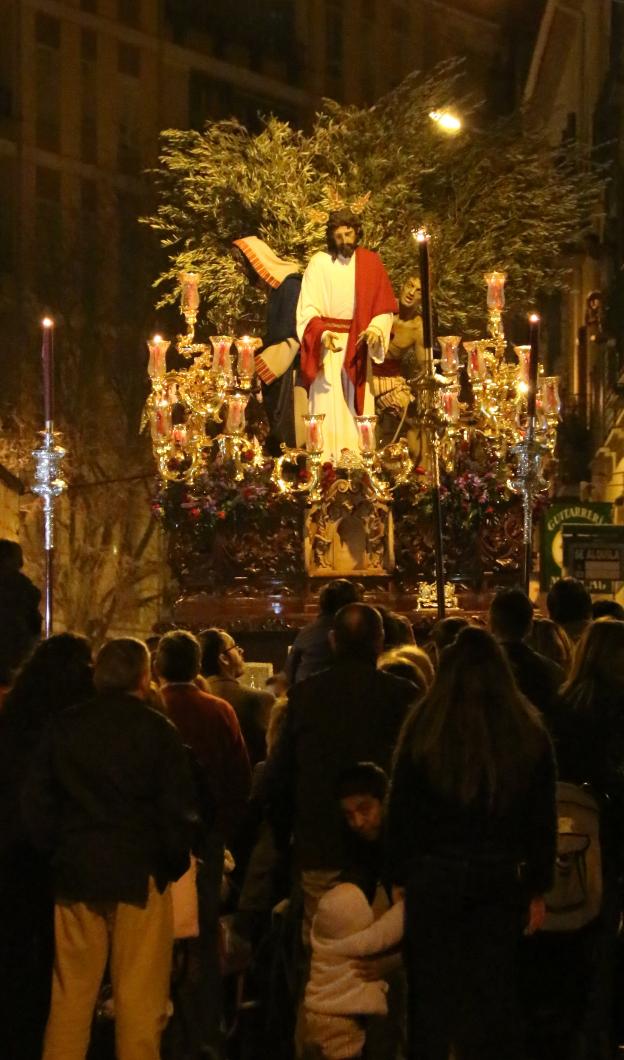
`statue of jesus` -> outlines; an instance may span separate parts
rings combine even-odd
[[[375,414],[372,387],[372,362],[381,363],[386,355],[395,310],[397,305],[389,279],[379,256],[374,252],[360,246],[362,227],[360,218],[349,209],[340,209],[330,215],[327,226],[327,251],[321,251],[312,256],[304,273],[297,311],[297,331],[301,344],[301,378],[309,393],[310,414],[325,414],[323,459],[339,466],[344,450],[358,451],[358,437],[354,416]]]

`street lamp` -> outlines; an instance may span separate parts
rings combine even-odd
[[[462,124],[461,120],[458,116],[447,110],[434,110],[429,113],[430,119],[441,129],[445,132],[452,135],[457,133],[462,129]]]

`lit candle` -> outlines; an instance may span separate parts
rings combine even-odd
[[[230,355],[230,351],[233,341],[232,336],[211,336],[210,338],[213,348],[213,357],[211,369],[214,373],[225,375],[229,379],[233,378],[232,367]]]
[[[236,339],[235,344],[238,352],[237,371],[240,379],[245,381],[248,386],[255,373],[255,352],[262,344],[261,339],[251,336],[245,335],[240,338]]]
[[[158,380],[164,377],[166,370],[166,355],[170,345],[170,340],[164,340],[160,335],[156,335],[147,343],[149,352],[148,372],[152,380]]]
[[[430,234],[422,228],[413,234],[418,244],[421,287],[422,317],[423,323],[423,344],[430,360],[433,344],[433,339],[430,273],[429,246]]]
[[[539,331],[540,319],[538,315],[534,313],[529,316],[530,357],[529,366],[528,390],[527,401],[527,410],[529,421],[535,416],[536,406],[536,393],[539,362]]]
[[[41,321],[42,331],[42,349],[41,353],[42,359],[43,383],[44,411],[44,418],[46,429],[50,428],[53,420],[54,398],[54,371],[53,334],[54,324],[51,318],[46,317]]]
[[[175,444],[179,446],[185,446],[187,443],[187,427],[184,425],[178,425],[173,428],[172,435],[172,439]]]
[[[306,435],[306,449],[311,453],[318,453],[322,451],[323,447],[323,441],[322,424],[325,417],[323,413],[318,415],[305,415],[302,417],[305,425]]]

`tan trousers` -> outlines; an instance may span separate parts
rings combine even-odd
[[[42,1060],[85,1060],[89,1044],[92,1018],[107,960],[109,958],[115,1013],[116,1060],[159,1060],[161,1035],[166,1023],[173,940],[173,923],[170,888],[161,895],[151,879],[146,908],[124,903],[57,903],[55,907],[55,956],[50,1014],[46,1030]]]

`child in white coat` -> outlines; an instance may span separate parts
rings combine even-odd
[[[363,892],[355,884],[343,883],[334,887],[321,898],[312,924],[311,939],[311,971],[305,994],[307,1040],[321,1049],[324,1060],[352,1060],[360,1055],[365,1042],[365,1025],[362,1016],[387,1014],[387,984],[384,980],[366,981],[358,974],[356,961],[361,958],[378,954],[398,944],[403,937],[404,919],[403,901],[395,904],[377,920]]]

